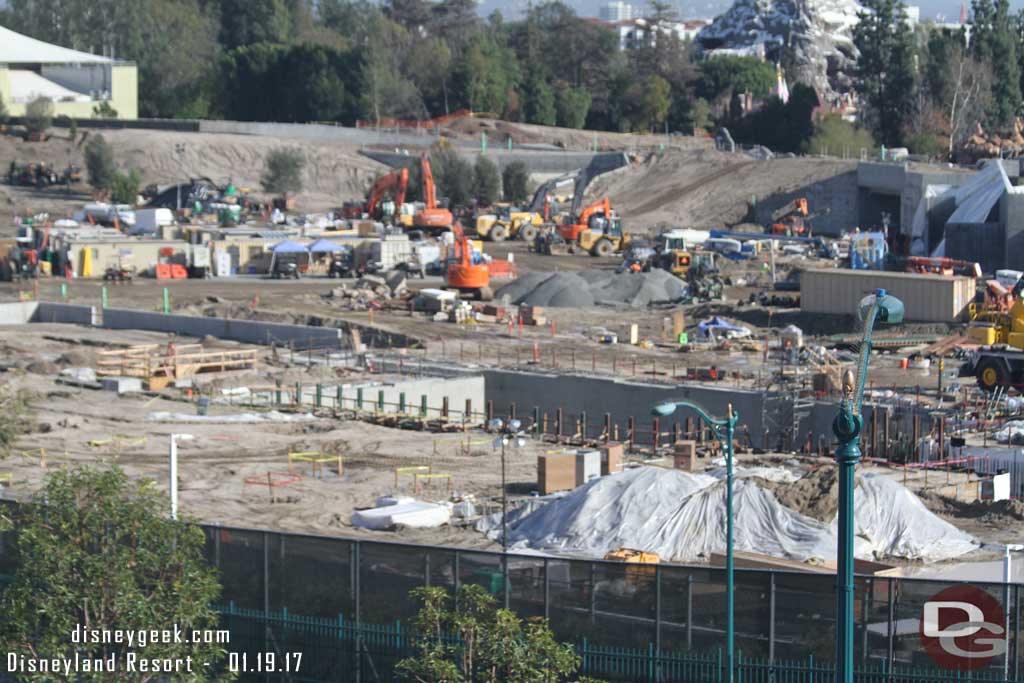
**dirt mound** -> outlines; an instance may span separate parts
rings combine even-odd
[[[640,307],[652,304],[679,301],[685,294],[685,286],[678,278],[663,270],[655,270],[648,273],[616,273],[611,271],[587,270],[576,272],[558,272],[554,273],[534,272],[521,277],[498,290],[495,295],[499,299],[508,298],[510,303],[552,307],[589,307],[598,304],[621,305]]]
[[[261,190],[259,181],[267,153],[278,146],[299,149],[305,159],[304,190],[297,198],[299,209],[315,211],[333,208],[346,199],[361,197],[376,177],[387,170],[385,166],[357,153],[358,146],[345,143],[239,135],[139,130],[105,130],[100,132],[113,149],[114,157],[121,168],[139,169],[143,187],[151,183],[165,184],[194,177],[207,177],[220,184],[231,178],[237,186],[249,188],[258,194]],[[69,162],[84,167],[83,153],[85,144],[71,148],[64,129],[54,129],[52,138],[46,142],[26,143],[12,136],[0,136],[0,156],[9,159],[48,161],[63,169]],[[184,150],[179,159],[174,146],[183,142]]]
[[[1024,500],[1007,500],[997,501],[979,500],[968,502],[958,500],[930,492],[921,494],[922,499],[930,509],[955,517],[976,520],[985,524],[1004,526],[1008,526],[1020,521],[1024,521]]]
[[[59,356],[56,361],[57,365],[62,366],[80,367],[91,366],[94,361],[93,354],[79,350],[71,350]]]
[[[805,515],[824,522],[832,522],[838,511],[838,493],[837,468],[826,465],[812,471],[793,483],[777,482],[756,478],[759,485],[771,491],[782,504]],[[855,486],[860,481],[856,479]]]
[[[43,360],[36,360],[26,365],[25,369],[28,373],[43,375],[52,375],[57,373],[61,370],[57,365],[49,361]]]
[[[598,177],[588,188],[587,196],[598,197],[607,195],[618,212],[627,219],[629,228],[639,232],[660,227],[711,229],[728,227],[746,221],[751,197],[761,199],[777,193],[785,193],[854,170],[856,162],[830,159],[807,158],[756,160],[744,155],[724,153],[711,149],[669,150],[650,155],[639,163]]]

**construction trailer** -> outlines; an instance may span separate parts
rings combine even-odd
[[[904,302],[907,322],[961,322],[969,320],[969,306],[974,300],[977,280],[972,277],[890,272],[867,270],[834,269],[812,269],[802,271],[800,281],[800,310],[805,313],[840,315],[857,315],[863,298],[879,289],[884,289]]]

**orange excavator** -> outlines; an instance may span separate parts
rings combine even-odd
[[[484,263],[474,264],[472,260],[472,247],[470,242],[458,222],[453,222],[452,227],[454,238],[453,251],[447,265],[445,280],[447,288],[457,290],[461,293],[470,295],[479,300],[488,301],[493,298],[493,293],[490,287],[490,273],[488,265]]]
[[[566,243],[572,244],[578,241],[581,233],[589,228],[590,219],[600,213],[607,218],[611,218],[612,212],[610,201],[607,196],[592,203],[583,209],[576,217],[573,213],[569,215],[569,222],[558,225],[558,232]]]
[[[409,170],[404,168],[385,174],[376,180],[370,190],[365,204],[358,202],[346,202],[342,208],[342,216],[346,218],[360,218],[364,214],[373,219],[384,218],[376,212],[387,191],[393,192],[396,215],[404,202],[409,180]]]
[[[940,257],[908,257],[906,263],[906,271],[927,274],[943,275],[949,277],[956,275],[960,275],[977,278],[982,278],[982,270],[979,263]]]
[[[430,230],[445,231],[453,228],[454,218],[450,210],[437,206],[435,185],[429,160],[425,153],[421,157],[421,178],[425,207],[415,214],[413,221],[415,227]]]

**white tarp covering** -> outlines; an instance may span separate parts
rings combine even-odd
[[[7,28],[0,26],[0,63],[13,64],[103,63],[108,64],[116,61],[110,58],[79,51],[44,42],[16,32]]]
[[[57,102],[88,102],[92,99],[89,95],[71,90],[34,72],[25,70],[12,69],[7,72],[11,88],[10,93],[11,101],[19,103],[28,103],[43,96]]]
[[[535,501],[536,508],[509,515],[510,541],[520,547],[567,551],[596,556],[624,546],[656,553],[667,561],[692,561],[726,550],[726,519],[724,471],[716,471],[713,476],[642,466],[614,476],[605,476],[550,502]],[[978,547],[972,537],[929,512],[917,497],[898,483],[880,476],[863,475],[856,494],[856,556],[863,558],[897,557],[932,562],[958,557]],[[781,504],[770,491],[760,487],[746,475],[785,481],[785,475],[768,474],[761,468],[738,472],[734,490],[735,548],[798,560],[835,557],[837,541],[836,523],[827,524],[803,515]],[[500,516],[477,526],[492,535],[500,532]]]
[[[416,528],[431,528],[440,526],[449,522],[452,511],[447,506],[429,503],[406,498],[397,498],[393,504],[354,512],[351,521],[354,526],[377,530],[393,528],[397,526],[402,526]]]
[[[928,256],[927,233],[927,211],[930,200],[943,195],[951,188],[947,185],[928,185],[922,198],[919,202],[912,220],[912,232],[910,252],[912,256]]]
[[[1022,188],[1013,188],[1001,163],[997,160],[991,160],[966,183],[948,190],[941,197],[954,197],[956,208],[946,223],[983,223],[1004,193],[1018,191]],[[945,241],[943,240],[932,250],[930,257],[945,257]],[[919,256],[914,246],[918,238],[918,221],[915,213],[911,253]]]

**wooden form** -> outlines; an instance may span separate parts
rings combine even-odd
[[[206,351],[202,345],[197,344],[183,345],[172,348],[151,344],[98,352],[95,372],[99,376],[116,376],[139,377],[164,386],[172,379],[181,379],[208,372],[220,372],[252,369],[256,368],[257,350],[249,349],[218,351]]]

